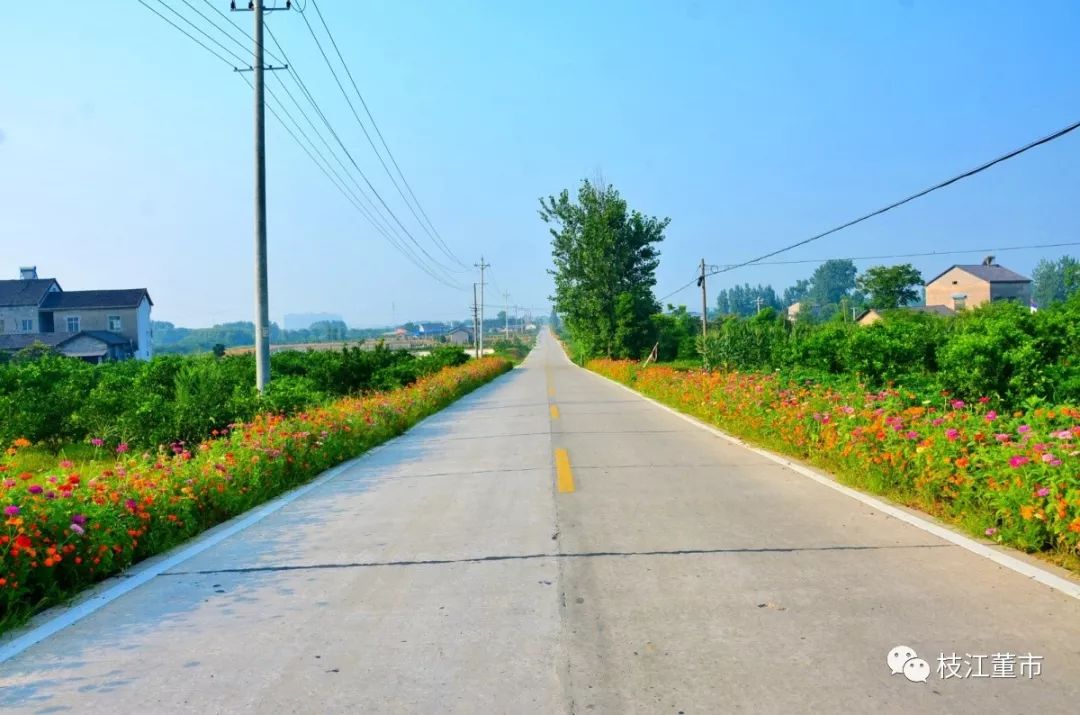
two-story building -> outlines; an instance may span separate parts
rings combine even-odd
[[[21,269],[19,280],[0,280],[0,350],[14,352],[38,342],[51,347],[64,354],[93,362],[131,358],[148,359],[152,356],[151,309],[153,304],[147,289],[64,291],[55,279],[39,279],[35,267]]]

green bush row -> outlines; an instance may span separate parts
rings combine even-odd
[[[882,320],[867,327],[837,320],[824,323],[790,322],[768,309],[751,318],[729,318],[710,324],[710,335],[697,347],[710,367],[748,371],[779,370],[812,376],[846,376],[876,388],[891,384],[903,384],[913,388],[943,390],[960,399],[996,398],[1006,405],[1018,407],[1035,400],[1074,404],[1080,401],[1080,296],[1032,313],[1028,307],[1009,302],[992,303],[948,317],[907,310],[887,311]]]
[[[469,360],[459,348],[441,347],[425,357],[416,357],[405,351],[391,351],[380,345],[373,350],[346,347],[343,351],[278,352],[271,357],[272,382],[262,396],[254,389],[255,367],[253,355],[216,357],[165,355],[146,361],[129,361],[94,365],[50,353],[0,365],[0,444],[9,444],[19,437],[56,447],[67,443],[99,439],[110,445],[128,444],[131,448],[150,448],[173,442],[194,442],[264,411],[291,413],[336,397],[408,386],[420,377]]]

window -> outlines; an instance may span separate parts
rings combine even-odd
[[[0,334],[4,333],[5,331],[5,323],[4,319],[0,319]]]
[[[70,316],[66,318],[67,328],[67,332],[72,333],[76,333],[80,332],[80,318],[77,316]]]
[[[119,315],[108,315],[108,330],[112,332],[121,332],[121,319]]]
[[[23,332],[33,332],[33,319],[22,319],[21,322],[21,328]]]

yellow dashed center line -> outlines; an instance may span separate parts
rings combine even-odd
[[[566,493],[574,492],[575,488],[572,471],[568,454],[566,450],[558,447],[555,451],[556,477],[557,492]]]
[[[550,408],[551,419],[555,420],[559,419],[560,415],[559,410],[557,406],[551,403]]]

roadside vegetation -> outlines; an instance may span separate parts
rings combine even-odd
[[[272,355],[273,380],[264,396],[254,389],[255,368],[253,355],[215,356],[160,356],[148,361],[130,361],[94,365],[52,354],[22,356],[0,367],[0,445],[24,438],[39,448],[79,455],[92,440],[111,450],[122,444],[133,450],[154,449],[161,445],[196,442],[233,423],[247,421],[262,411],[289,414],[342,397],[404,387],[445,367],[463,364],[469,358],[458,348],[444,346],[421,358],[404,351],[391,351],[378,346],[373,351],[350,347],[340,351],[280,352]]]
[[[22,622],[34,612],[64,601],[81,589],[175,545],[292,488],[398,434],[511,367],[501,358],[482,358],[463,365],[439,367],[436,360],[417,365],[397,358],[382,369],[383,377],[353,383],[388,389],[329,400],[314,400],[309,407],[297,407],[288,414],[277,410],[254,411],[249,418],[215,426],[203,424],[209,439],[176,442],[157,448],[136,448],[129,442],[114,444],[95,436],[82,451],[85,458],[47,457],[24,437],[15,438],[0,458],[0,502],[3,524],[0,528],[0,633]],[[207,400],[220,389],[231,395],[240,387],[211,381],[200,394]],[[304,378],[328,388],[334,382],[318,383],[320,372],[309,365]],[[220,369],[220,364],[199,358],[195,371]],[[329,370],[347,370],[339,363],[318,364]],[[324,358],[309,356],[291,356],[295,363]],[[440,358],[448,365],[455,363],[447,355]],[[152,431],[140,435],[152,443]],[[189,409],[201,403],[189,401]]]

